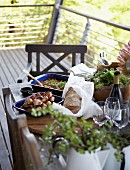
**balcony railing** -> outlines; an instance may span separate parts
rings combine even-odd
[[[1,10],[0,19],[0,48],[8,48],[26,46],[24,45],[28,43],[42,43],[65,44],[83,44],[87,45],[88,49],[86,56],[86,65],[91,67],[95,67],[99,62],[100,57],[100,53],[104,53],[108,61],[115,61],[119,53],[120,48],[122,48],[124,44],[128,43],[130,35],[130,26],[127,26],[112,22],[83,13],[79,12],[80,11],[73,10],[62,5],[63,0],[57,0],[55,4],[45,5],[26,5],[0,6],[0,12]],[[115,33],[120,32],[118,38],[115,37]],[[16,8],[20,11],[15,10]]]
[[[48,34],[49,27],[51,19],[52,12],[54,5],[52,4],[48,5],[20,5],[4,6],[0,6],[0,48],[15,47],[15,48],[18,47],[25,46],[25,44],[30,43],[44,43],[46,42],[46,38]]]
[[[119,55],[119,50],[125,46],[123,45],[128,43],[130,35],[130,26],[127,26],[113,22],[112,22],[83,13],[79,12],[63,6],[61,5],[57,5],[56,8],[60,10],[60,15],[55,33],[53,37],[53,43],[61,43],[68,44],[68,42],[72,44],[83,44],[87,45],[88,49],[87,53],[86,54],[86,64],[91,67],[92,67],[96,66],[99,62],[100,57],[100,53],[104,53],[108,61],[114,61],[116,60],[118,55]],[[116,34],[113,34],[118,32],[120,32],[120,35],[117,40],[114,35]]]

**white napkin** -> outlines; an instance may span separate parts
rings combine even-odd
[[[67,83],[66,84],[65,88],[64,88],[62,97],[65,98],[65,95],[69,88],[72,87],[78,95],[82,98],[81,107],[81,108],[77,114],[73,114],[69,109],[65,108],[65,107],[55,103],[53,103],[53,109],[57,109],[63,113],[64,114],[66,114],[72,116],[79,117],[83,116],[87,119],[91,117],[95,114],[97,113],[97,108],[99,111],[99,106],[94,102],[92,100],[94,90],[94,86],[93,82],[89,82],[85,81],[86,80],[82,77],[81,77],[70,75]],[[96,109],[93,109],[94,108]]]
[[[96,69],[94,68],[90,68],[85,65],[86,64],[81,63],[75,66],[70,69],[70,74],[72,71],[73,75],[82,76],[86,76],[94,73],[95,71],[96,73]]]
[[[123,150],[125,157],[125,166],[124,170],[130,170],[130,146],[128,146],[123,149]]]

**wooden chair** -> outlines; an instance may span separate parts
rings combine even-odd
[[[25,49],[28,54],[28,62],[25,68],[28,72],[34,76],[36,76],[47,73],[51,73],[68,74],[68,70],[79,63],[84,63],[84,56],[87,51],[87,47],[84,45],[63,45],[45,44],[27,44],[25,48]],[[20,83],[24,81],[27,76],[24,73],[19,77],[17,82]]]
[[[6,114],[7,118],[9,133],[11,145],[13,160],[13,162],[14,170],[43,170],[41,156],[40,158],[40,153],[38,149],[38,144],[34,135],[31,133],[30,132],[27,126],[26,114],[16,115],[12,108],[12,103],[10,91],[8,88],[4,88],[6,89],[3,89],[5,105]]]

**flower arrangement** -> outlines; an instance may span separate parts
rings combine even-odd
[[[105,86],[109,86],[111,87],[113,83],[114,79],[114,72],[115,72],[114,68],[110,68],[112,69],[105,69],[99,70],[95,73],[91,79],[92,82],[94,82],[94,86],[96,90],[99,89],[103,88]],[[120,85],[125,86],[127,86],[129,84],[129,80],[126,76],[122,75],[120,75],[120,80],[119,78],[120,84]]]
[[[130,77],[130,43],[129,41],[127,45],[125,44],[123,49],[120,50],[119,55],[117,58],[118,59],[120,63],[119,62],[119,67],[117,69],[121,71],[121,73],[128,77]]]

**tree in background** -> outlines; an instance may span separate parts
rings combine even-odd
[[[122,0],[114,0],[116,1],[110,0],[63,0],[63,5],[70,8],[83,13],[96,17],[106,20],[111,21],[122,24],[129,25],[130,25],[130,21],[128,15],[129,17],[130,1],[128,0],[124,0],[122,3]],[[97,54],[101,51],[100,48],[107,49],[107,47],[101,45],[104,45],[103,43],[101,44],[100,41],[106,42],[109,41],[108,43],[113,45],[113,43],[116,43],[110,39],[114,39],[118,40],[121,42],[127,43],[129,40],[129,33],[127,30],[125,33],[120,29],[116,28],[114,29],[113,27],[97,22],[91,20],[91,25],[89,33],[89,35],[91,35],[87,40],[87,45],[92,49],[97,51]],[[70,43],[77,44],[80,42],[76,40],[78,39],[81,40],[81,36],[78,30],[85,27],[86,19],[85,17],[81,19],[80,17],[75,15],[75,16],[68,12],[68,13],[65,14],[65,19],[69,19],[67,20],[62,24],[62,28],[60,25],[60,29],[61,35],[57,38],[59,38],[59,43],[65,44],[67,41],[68,45]],[[6,5],[10,5],[10,2],[13,1],[13,4],[44,4],[54,4],[56,0],[5,0],[3,4]],[[27,15],[31,15],[36,12],[40,15],[42,11],[42,8],[35,8],[35,10],[32,10],[32,8],[28,8]],[[98,32],[111,38],[108,40],[104,37],[99,38],[99,34],[95,33]],[[76,29],[72,30],[69,26],[70,24],[75,25],[76,25]],[[47,32],[46,35],[40,34],[41,37],[44,37],[44,42],[46,42]],[[109,48],[109,52],[111,53],[115,53],[114,51]],[[100,46],[99,50],[95,49],[98,48],[95,46]],[[115,46],[119,47],[118,43],[115,44]],[[44,27],[46,24],[46,22],[43,22]],[[27,16],[25,19],[25,24],[27,20]],[[73,35],[77,35],[74,38]],[[90,53],[92,56],[91,52],[90,50]],[[19,14],[19,11],[15,11],[18,12]],[[78,20],[78,25],[77,23]]]

